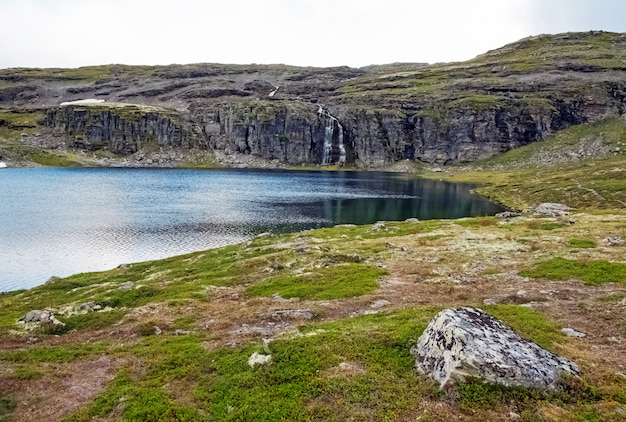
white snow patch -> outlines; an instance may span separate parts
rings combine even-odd
[[[64,102],[61,103],[60,106],[72,105],[83,104],[96,104],[105,102],[105,100],[101,99],[81,99],[83,100],[79,100]]]

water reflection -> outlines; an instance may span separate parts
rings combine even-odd
[[[263,231],[281,232],[350,223],[365,224],[381,220],[448,218],[497,213],[501,208],[469,193],[470,186],[415,179],[405,175],[361,172],[306,172],[234,170],[68,169],[9,169],[0,173],[0,291],[31,287],[42,283],[52,275],[63,276],[78,272],[102,270],[114,267],[121,263],[155,259],[239,242]]]

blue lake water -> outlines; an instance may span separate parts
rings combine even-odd
[[[249,170],[115,169],[81,169],[44,168],[40,169],[0,169],[0,292],[41,285],[52,276],[67,276],[75,273],[110,269],[120,264],[161,258],[240,242],[262,232],[277,233],[349,223],[366,224],[382,220],[449,218],[492,214],[501,211],[500,207],[470,193],[472,186],[419,179],[406,175],[368,172],[349,172]]]

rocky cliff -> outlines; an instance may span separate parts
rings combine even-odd
[[[626,34],[591,32],[530,37],[466,62],[433,65],[399,64],[361,68],[303,68],[280,65],[224,65],[208,64],[157,66],[101,66],[72,69],[0,69],[0,106],[4,108],[44,110],[46,117],[41,123],[53,133],[64,138],[70,148],[107,149],[116,154],[126,155],[162,147],[212,151],[218,159],[230,163],[250,157],[280,165],[354,165],[377,167],[403,160],[442,164],[465,162],[487,157],[543,139],[548,134],[576,124],[624,115],[626,104]],[[102,99],[106,103],[59,106],[61,102],[87,98]]]

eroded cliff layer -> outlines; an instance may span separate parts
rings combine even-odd
[[[461,63],[429,65],[419,64],[398,64],[360,68],[303,68],[280,65],[226,65],[206,64],[159,66],[101,66],[72,69],[0,69],[0,107],[44,110],[46,117],[40,122],[72,148],[91,150],[106,149],[115,154],[128,155],[163,147],[214,151],[217,157],[253,157],[279,164],[344,165],[380,166],[403,160],[442,164],[474,161],[543,139],[547,134],[576,124],[624,115],[626,103],[626,34],[595,32],[531,37]],[[87,98],[106,100],[102,103],[59,106],[63,103]]]

